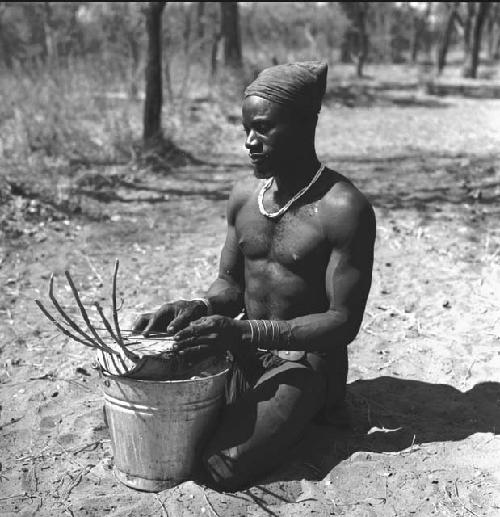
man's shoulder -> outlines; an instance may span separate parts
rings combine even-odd
[[[364,194],[347,178],[341,174],[331,170],[327,170],[331,175],[331,186],[323,197],[320,203],[320,207],[323,224],[332,229],[341,227],[345,232],[350,233],[354,232],[360,227],[373,227],[375,222],[375,217],[372,205]]]
[[[322,207],[328,212],[333,211],[350,216],[354,216],[358,213],[371,209],[371,205],[366,197],[348,178],[333,170],[327,169],[329,176],[329,187],[326,191],[321,201]]]
[[[236,215],[249,199],[256,194],[261,184],[261,181],[254,177],[250,176],[235,182],[232,189],[228,202],[228,216],[231,220]]]

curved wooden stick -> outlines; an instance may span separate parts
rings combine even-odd
[[[139,358],[124,345],[123,341],[119,341],[113,330],[110,323],[106,317],[102,308],[98,302],[93,302],[101,318],[106,329],[113,339],[120,347],[125,355],[130,359],[135,361]]]
[[[51,274],[49,285],[49,297],[53,304],[56,309],[73,330],[80,334],[84,338],[92,343],[98,347],[99,343],[81,329],[68,315],[60,305],[54,295],[53,292],[54,275]]]
[[[39,300],[36,299],[35,302],[44,315],[65,335],[70,338],[90,348],[102,350],[100,346],[96,345],[94,341],[90,342],[82,339],[75,335],[70,332],[57,321],[48,311]],[[116,354],[118,352],[113,352]]]
[[[116,332],[117,341],[123,346],[123,341],[120,330],[116,302],[116,286],[117,276],[119,265],[119,260],[116,258],[114,271],[113,275],[112,290],[112,298],[113,318],[115,326]]]
[[[105,351],[112,354],[118,353],[112,349],[104,343],[104,342],[92,325],[89,319],[86,311],[82,303],[77,290],[69,272],[70,271],[65,271],[65,275],[67,279],[83,318],[89,330],[100,345]]]
[[[94,304],[102,320],[105,327],[105,329],[111,336],[114,341],[118,342],[117,336],[114,332],[112,327],[109,321],[106,317],[102,308],[100,304],[96,301]]]

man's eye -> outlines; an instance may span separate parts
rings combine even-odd
[[[268,132],[269,128],[268,124],[260,123],[261,124],[256,124],[255,128],[257,132],[262,133]]]

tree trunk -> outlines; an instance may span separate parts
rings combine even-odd
[[[221,12],[221,35],[224,40],[224,62],[226,66],[236,69],[242,68],[242,59],[241,38],[239,24],[239,19],[238,6],[237,2],[220,2]]]
[[[353,37],[351,28],[347,28],[344,32],[342,39],[340,50],[340,59],[342,63],[351,63],[352,59],[352,41]]]
[[[213,36],[211,50],[210,73],[210,78],[212,82],[214,80],[217,73],[217,57],[220,38],[221,40],[221,35],[219,31],[215,30]]]
[[[420,20],[417,14],[414,14],[413,23],[413,32],[411,42],[411,61],[414,65],[417,61],[418,57],[418,52],[420,48],[420,36],[421,36],[419,28],[420,24]]]
[[[496,42],[494,47],[493,56],[493,60],[495,60],[495,61],[500,59],[500,36],[498,33],[496,37]]]
[[[475,15],[475,2],[467,2],[466,5],[467,12],[467,16],[465,20],[463,29],[464,31],[464,52],[465,56],[468,56],[470,52],[471,37],[470,35],[471,33],[472,21]]]
[[[369,2],[340,2],[341,7],[346,16],[349,21],[349,26],[344,32],[341,47],[341,62],[356,62],[356,67],[357,75],[362,77],[364,63],[367,55],[368,43],[366,29],[366,17],[369,6]]]
[[[130,53],[131,62],[130,75],[130,85],[129,94],[131,99],[136,100],[138,96],[138,87],[137,83],[138,79],[138,73],[140,61],[140,46],[138,41],[133,33],[128,34],[128,41]]]
[[[205,2],[201,1],[197,3],[197,38],[200,40],[204,38],[205,32],[205,21],[204,17],[205,7]]]
[[[184,53],[186,57],[189,53],[190,49],[192,26],[192,12],[191,5],[189,4],[184,6],[184,15],[185,19],[183,35],[184,47]]]
[[[469,41],[465,45],[466,51],[464,63],[463,74],[462,74],[464,78],[476,78],[480,52],[482,31],[490,5],[490,2],[475,2],[474,10],[468,22],[468,29],[466,32]]]
[[[495,54],[499,37],[500,25],[500,3],[495,2],[490,11],[488,18],[488,57],[491,61],[495,59]]]
[[[54,39],[54,32],[52,29],[52,8],[49,2],[44,2],[44,12],[42,21],[43,27],[43,32],[45,39],[43,44],[44,48],[45,56],[49,65],[53,64],[57,59],[56,52],[57,54],[57,48]]]
[[[443,70],[446,65],[447,54],[450,40],[451,36],[455,23],[455,19],[459,3],[455,2],[449,9],[444,29],[439,42],[438,51],[437,66],[438,70],[438,74],[441,74]]]
[[[417,61],[419,51],[421,47],[421,43],[422,37],[426,29],[427,21],[430,16],[432,7],[432,3],[427,1],[426,9],[423,15],[414,14],[414,31],[411,44],[411,59],[412,63],[416,63]]]
[[[146,145],[162,136],[161,123],[162,97],[162,55],[161,40],[162,22],[161,15],[167,2],[150,2],[146,11],[146,27],[148,43],[147,50],[147,60],[145,76],[145,94],[143,140]]]
[[[358,77],[362,77],[364,64],[366,59],[368,42],[367,43],[366,24],[366,10],[367,12],[366,4],[360,1],[357,16],[357,24],[358,46],[358,52],[356,62],[356,72]]]

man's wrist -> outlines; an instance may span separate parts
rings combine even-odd
[[[201,298],[194,298],[190,301],[198,301],[203,303],[206,307],[206,316],[211,316],[213,313],[213,307],[209,299],[200,297]]]
[[[242,328],[242,344],[249,346],[256,349],[267,350],[289,350],[291,343],[291,326],[287,321],[267,320],[247,320],[240,322],[244,325]]]

